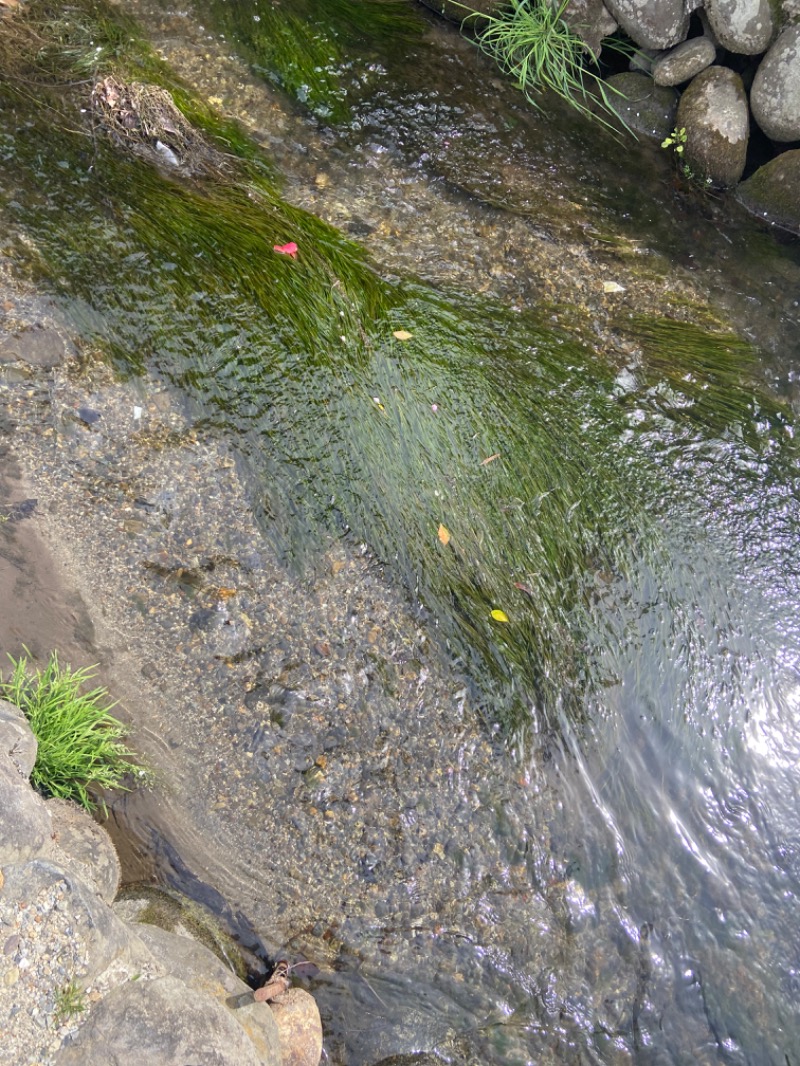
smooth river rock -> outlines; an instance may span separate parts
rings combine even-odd
[[[704,8],[711,29],[720,46],[732,52],[751,55],[757,55],[767,49],[774,33],[774,25],[771,11],[770,0],[705,0]]]
[[[747,180],[737,187],[736,197],[748,210],[765,220],[800,234],[800,148],[783,153],[763,166]]]
[[[749,117],[747,97],[740,77],[729,69],[714,65],[700,73],[689,85],[680,99],[676,119],[676,127],[686,129],[686,146],[683,160],[697,179],[707,180],[716,187],[724,188],[736,185],[744,172],[749,134]]]
[[[55,1058],[56,1066],[179,1066],[263,1066],[253,1045],[227,1009],[206,994],[189,990],[182,981],[169,977],[129,982],[115,989],[93,1008],[72,1042],[62,1048]]]
[[[702,36],[684,42],[667,52],[663,53],[653,62],[651,70],[652,77],[657,86],[677,86],[690,80],[713,63],[716,57],[716,48],[710,37]]]
[[[769,50],[759,66],[752,85],[750,101],[755,121],[768,137],[778,142],[788,142],[800,139],[800,25],[794,25],[784,30]]]
[[[606,0],[609,11],[633,41],[645,48],[663,49],[672,47],[686,38],[689,22],[689,15],[682,0]]]
[[[272,1001],[271,1008],[279,1031],[283,1066],[318,1066],[322,1053],[322,1026],[316,1002],[310,994],[299,988],[291,988]]]
[[[609,92],[609,100],[613,109],[635,133],[662,140],[674,129],[678,98],[677,90],[669,87],[657,86],[649,76],[634,72],[626,72],[610,77],[607,81],[608,86],[617,92]]]

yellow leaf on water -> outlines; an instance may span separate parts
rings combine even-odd
[[[443,545],[447,545],[450,541],[451,535],[448,529],[444,525],[440,524],[438,528],[438,538]]]
[[[625,287],[614,281],[606,281],[603,285],[603,289],[604,293],[617,293],[626,292]]]
[[[413,336],[413,334],[405,330],[398,330],[393,332],[393,336],[398,340],[405,341],[410,340]]]
[[[507,615],[502,610],[496,609],[491,611],[491,617],[496,621],[504,623],[508,623],[509,619]]]

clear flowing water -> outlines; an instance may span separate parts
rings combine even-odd
[[[476,658],[458,646],[461,666],[480,675],[484,659],[503,665],[484,689],[484,709],[526,701],[525,749],[517,761],[497,746],[489,761],[465,745],[439,809],[411,774],[397,839],[437,834],[447,875],[426,874],[377,829],[339,929],[339,966],[316,985],[337,1062],[366,1063],[391,1052],[435,1051],[449,1061],[472,1063],[796,1063],[800,1058],[800,801],[797,764],[800,757],[800,534],[792,404],[800,337],[800,259],[797,244],[760,231],[731,206],[674,190],[666,161],[653,150],[597,136],[560,110],[539,116],[520,104],[466,44],[424,18],[399,49],[339,24],[342,56],[328,55],[337,113],[302,80],[292,91],[318,118],[251,81],[230,52],[238,42],[180,12],[142,10],[170,58],[266,141],[295,203],[329,219],[365,243],[395,294],[393,328],[430,326],[426,346],[370,350],[369,358],[337,353],[334,375],[320,352],[302,361],[288,342],[227,287],[226,259],[219,255],[220,291],[199,292],[178,280],[167,242],[141,251],[128,220],[130,197],[91,219],[95,277],[79,274],[76,238],[64,250],[61,283],[83,328],[143,360],[191,397],[201,425],[233,440],[258,488],[266,530],[288,555],[307,555],[322,526],[363,538],[445,626],[446,602],[415,544],[435,522],[441,495],[452,509],[446,527],[478,561],[457,616],[466,629],[494,569],[508,568],[507,596],[540,598],[539,620],[559,639],[528,633],[519,655],[475,625]],[[638,319],[667,310],[693,318],[702,292],[758,350],[755,365],[733,344],[709,357],[714,341],[690,330],[649,334]],[[56,180],[37,204],[9,204],[10,216],[43,248],[63,224]],[[514,454],[512,474],[478,490],[470,470],[504,449]],[[633,296],[610,311],[602,279],[622,280]],[[532,555],[540,513],[552,525],[554,545]],[[334,879],[352,842],[345,826],[330,862]],[[330,312],[350,325],[351,306],[333,290]],[[303,3],[296,12],[315,19],[326,6]],[[318,913],[331,914],[320,872]],[[497,513],[485,528],[473,502]],[[307,842],[312,859],[324,862],[324,846]],[[539,485],[542,456],[553,487]]]

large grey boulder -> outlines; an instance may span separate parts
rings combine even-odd
[[[9,756],[3,755],[0,759],[0,865],[25,862],[39,854],[47,846],[51,833],[51,817],[44,801],[29,785]]]
[[[636,43],[645,48],[663,49],[672,47],[686,38],[690,18],[683,0],[616,0],[606,0],[608,9],[619,24]]]
[[[613,91],[609,93],[609,101],[612,108],[635,133],[662,140],[674,129],[679,94],[673,88],[657,86],[649,76],[634,72],[626,72],[607,78],[607,84]]]
[[[736,191],[736,197],[748,210],[765,220],[800,234],[800,149],[786,151],[760,168],[746,181],[739,185]]]
[[[705,0],[704,8],[711,29],[717,41],[723,48],[736,53],[756,55],[767,49],[774,33],[774,25],[771,10],[770,0]]]
[[[282,1066],[279,1032],[270,1007],[265,1003],[255,1003],[248,987],[208,949],[195,940],[167,931],[156,926],[142,925],[136,931],[146,946],[172,976],[182,979],[192,990],[211,997],[226,1009],[232,1001],[239,1001],[232,1013],[235,1020],[244,1030],[254,1047],[263,1066]]]
[[[751,90],[751,106],[755,120],[767,136],[776,141],[787,142],[800,139],[800,25],[794,25],[784,30],[766,54],[756,73]]]
[[[126,962],[131,956],[133,937],[127,928],[89,887],[69,872],[46,860],[37,859],[3,867],[4,884],[0,899],[0,923],[15,929],[25,918],[25,912],[38,914],[41,919],[37,925],[37,937],[41,939],[51,936],[56,941],[64,935],[63,922],[68,919],[71,961],[69,969],[72,977],[84,983],[97,977],[115,962]]]
[[[749,133],[749,116],[747,99],[741,79],[737,74],[727,68],[713,66],[700,73],[689,85],[680,99],[676,119],[676,127],[686,129],[686,143],[683,160],[695,177],[721,188],[734,186],[741,178],[745,165]]]
[[[13,704],[0,699],[0,757],[6,755],[25,779],[29,778],[35,763],[38,747],[36,739],[23,712]]]
[[[52,833],[49,857],[81,879],[88,885],[107,903],[111,903],[116,895],[120,882],[120,865],[116,850],[107,831],[95,821],[85,809],[74,803],[62,799],[52,798],[45,804],[51,815]]]
[[[63,1047],[55,1056],[55,1066],[129,1066],[136,1064],[159,1066],[263,1066],[252,1043],[228,1010],[207,994],[189,990],[183,982],[171,976],[127,983],[115,989],[94,1007],[71,1043]]]
[[[709,37],[701,36],[683,42],[672,49],[663,53],[652,62],[651,75],[657,86],[676,86],[689,81],[713,63],[716,57],[716,47]]]

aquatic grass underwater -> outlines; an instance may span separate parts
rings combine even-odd
[[[673,445],[694,434],[718,435],[731,418],[755,420],[749,350],[673,323],[627,323],[642,339],[641,382],[633,394],[619,390],[618,367],[530,314],[517,314],[493,302],[433,290],[413,280],[384,281],[359,248],[327,224],[283,201],[266,165],[208,116],[201,127],[211,143],[231,153],[231,169],[217,179],[166,175],[78,122],[78,105],[92,85],[65,96],[55,78],[38,89],[52,109],[44,112],[19,92],[16,73],[0,72],[0,150],[17,185],[5,211],[24,240],[17,253],[57,287],[82,335],[102,345],[123,373],[155,369],[193,400],[200,425],[230,434],[248,466],[263,527],[287,560],[301,566],[336,535],[365,542],[429,615],[430,629],[473,679],[487,720],[516,737],[554,725],[562,712],[579,719],[592,686],[603,683],[594,651],[606,631],[616,640],[636,639],[637,590],[626,583],[643,558],[657,574],[661,561],[660,531],[650,511],[669,489],[669,466],[640,445],[631,416],[642,406],[673,427]],[[127,77],[156,66],[141,43],[125,59]],[[687,393],[679,403],[665,403],[661,388],[666,371]],[[296,260],[273,250],[289,241],[298,244]],[[118,69],[110,51],[104,74]],[[205,114],[196,100],[184,113]],[[93,3],[75,11],[106,11]]]

